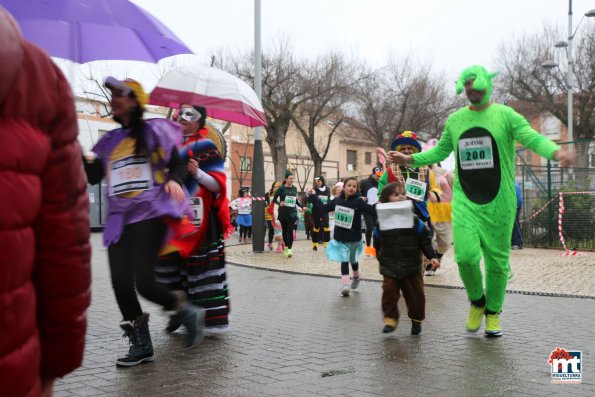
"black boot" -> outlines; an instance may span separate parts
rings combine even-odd
[[[132,321],[122,321],[120,325],[124,332],[124,337],[128,337],[130,346],[128,354],[124,357],[117,359],[116,364],[118,366],[135,366],[144,362],[148,362],[153,361],[154,355],[148,324],[149,314],[144,313]]]
[[[188,302],[184,302],[180,310],[176,314],[181,320],[188,333],[188,339],[187,348],[192,348],[198,345],[203,341],[205,334],[205,309],[201,307],[195,306]]]

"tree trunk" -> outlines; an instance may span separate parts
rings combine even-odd
[[[270,148],[274,167],[275,181],[283,181],[285,178],[285,173],[287,169],[288,159],[285,144],[286,135],[289,127],[289,117],[277,118],[273,124],[269,119],[269,124],[266,128],[267,133],[266,140]]]
[[[590,174],[589,163],[589,148],[590,140],[578,140],[574,145],[574,149],[576,157],[576,165],[575,172],[576,186],[579,190],[583,190],[588,189],[591,182],[588,179]]]

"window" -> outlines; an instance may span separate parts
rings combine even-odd
[[[241,157],[240,160],[240,171],[251,171],[252,169],[252,163],[251,165],[252,160],[251,157]]]
[[[371,165],[372,163],[372,153],[370,152],[365,152],[365,164],[367,165]]]
[[[546,136],[551,139],[560,139],[561,121],[550,113],[542,114],[542,133]]]
[[[354,150],[347,150],[347,170],[349,171],[353,171],[357,169],[356,165],[357,161],[357,152]]]

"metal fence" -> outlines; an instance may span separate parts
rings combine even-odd
[[[560,168],[555,164],[549,161],[543,166],[535,166],[524,163],[522,154],[523,150],[519,150],[517,158],[521,161],[517,164],[516,179],[521,189],[523,199],[522,224],[523,237],[525,246],[556,248],[563,248],[563,241],[569,250],[595,250],[595,168]],[[560,193],[562,193],[562,207],[560,207]]]

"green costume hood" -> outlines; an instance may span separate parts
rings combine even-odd
[[[456,93],[461,94],[464,90],[464,86],[466,81],[473,79],[473,89],[480,91],[486,90],[486,93],[478,105],[481,106],[488,103],[490,100],[493,89],[493,85],[492,82],[493,78],[497,76],[498,72],[490,73],[483,66],[475,65],[464,70],[460,75],[456,83]]]

